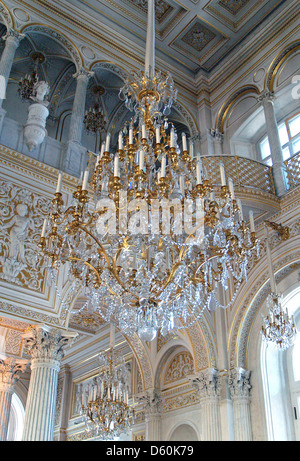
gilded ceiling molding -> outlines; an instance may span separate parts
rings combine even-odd
[[[70,56],[70,58],[74,63],[76,67],[76,72],[80,71],[80,69],[84,68],[84,60],[82,54],[74,43],[60,31],[46,24],[32,23],[34,24],[25,25],[21,30],[22,33],[27,34],[30,32],[34,32],[46,35],[53,39],[62,45],[66,49]]]
[[[260,93],[258,88],[254,85],[247,85],[240,88],[231,95],[223,104],[218,113],[215,124],[215,129],[220,133],[224,133],[224,127],[226,118],[231,116],[231,110],[238,100],[242,99],[246,95],[250,94],[254,94],[259,95]]]
[[[228,341],[228,345],[230,364],[230,369],[238,366],[247,369],[248,365],[247,360],[249,341],[251,335],[254,322],[271,290],[267,265],[265,263],[264,270],[257,275],[246,291],[246,293],[242,293],[243,299],[237,302],[237,311],[234,318]],[[300,224],[298,221],[290,227],[291,234],[297,239],[291,237],[286,244],[283,244],[280,250],[282,255],[274,264],[274,268],[276,283],[278,283],[288,276],[292,272],[300,268],[300,245],[299,238]],[[273,240],[272,245],[273,249],[279,246],[278,235]],[[259,267],[255,272],[262,269]],[[262,258],[259,261],[263,263]]]
[[[294,55],[300,48],[300,39],[289,44],[284,50],[280,51],[272,62],[266,74],[265,78],[264,89],[271,92],[275,92],[275,81],[277,76],[281,71],[293,54]]]
[[[15,26],[14,20],[13,16],[10,11],[4,3],[0,0],[0,15],[4,22],[7,28],[7,29],[14,28]]]

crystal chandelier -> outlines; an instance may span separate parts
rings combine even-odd
[[[100,86],[93,87],[93,92],[96,98],[96,101],[93,107],[90,107],[85,113],[84,120],[84,124],[86,129],[88,133],[96,134],[101,132],[106,126],[106,122],[100,102],[100,97],[104,92],[104,88]]]
[[[32,96],[34,87],[37,82],[39,81],[38,70],[38,65],[44,62],[45,61],[45,57],[42,53],[38,52],[34,52],[31,57],[34,63],[34,69],[31,75],[27,74],[20,80],[18,90],[18,94],[22,101],[30,100],[31,96]]]
[[[174,126],[166,117],[177,94],[171,76],[155,72],[154,61],[154,1],[149,2],[145,71],[131,76],[120,92],[120,96],[134,113],[133,118],[118,135],[118,148],[115,154],[110,151],[111,135],[107,134],[105,145],[96,160],[95,170],[88,188],[89,172],[85,171],[82,182],[74,193],[72,206],[66,208],[62,199],[60,173],[54,200],[50,225],[45,220],[40,244],[52,267],[58,269],[61,264],[68,262],[70,276],[89,299],[91,309],[97,310],[106,321],[116,323],[124,334],[138,333],[143,341],[152,341],[159,329],[163,335],[174,329],[187,328],[200,316],[205,308],[230,306],[242,281],[246,278],[248,261],[254,251],[258,251],[258,243],[255,232],[253,215],[250,211],[250,228],[246,225],[240,200],[236,200],[232,180],[225,178],[224,164],[220,164],[220,185],[213,185],[202,166],[201,158],[187,138],[184,132],[179,140]],[[220,286],[226,291],[231,280],[234,289],[231,298],[223,304],[216,294]]]
[[[293,344],[296,332],[296,328],[293,316],[289,317],[287,310],[284,313],[279,295],[275,293],[273,293],[268,296],[267,301],[268,313],[267,317],[263,318],[262,334],[263,340],[274,345],[278,350],[285,350]]]
[[[105,440],[111,440],[129,431],[134,423],[134,408],[129,406],[129,384],[130,376],[123,357],[114,348],[114,326],[111,326],[110,343],[110,348],[99,356],[100,371],[98,376],[93,379],[90,383],[83,387],[81,413],[85,423],[88,434],[92,437],[100,437]]]
[[[268,265],[269,274],[270,278],[271,292],[267,299],[268,316],[263,317],[263,325],[261,331],[262,336],[264,341],[273,345],[280,350],[285,350],[292,345],[297,331],[296,328],[294,318],[293,316],[289,317],[287,310],[284,312],[279,294],[277,289],[272,262],[270,246],[269,243],[267,227],[265,225],[266,235],[266,245]],[[270,223],[269,221],[265,222],[278,231],[278,225],[275,223]],[[287,234],[287,228],[285,228],[285,232],[283,236],[284,241]]]

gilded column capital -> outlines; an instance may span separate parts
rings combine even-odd
[[[216,369],[212,368],[208,368],[195,375],[190,376],[189,378],[193,385],[199,393],[201,399],[209,398],[214,399],[218,399],[220,395],[220,386],[219,373]]]
[[[23,34],[17,31],[12,28],[9,28],[5,36],[2,37],[3,40],[12,42],[17,46],[18,46],[20,42],[24,37],[25,39],[25,34]]]
[[[224,133],[222,133],[217,127],[216,129],[210,128],[208,131],[211,137],[217,141],[219,142],[223,142],[224,138]]]
[[[230,393],[232,400],[244,398],[250,398],[250,392],[252,388],[250,382],[251,372],[239,367],[238,367],[230,371],[228,382]]]
[[[148,416],[162,413],[162,402],[161,395],[160,391],[159,391],[155,389],[153,390],[148,391],[140,397],[139,398],[139,403],[143,405],[146,416]]]
[[[256,98],[258,102],[271,101],[273,101],[275,98],[275,93],[268,90],[265,90],[258,96]]]
[[[20,374],[24,372],[28,363],[28,360],[20,359],[16,359],[12,357],[8,357],[4,359],[0,359],[0,389],[9,391],[13,392],[14,386],[19,379],[20,378]]]
[[[73,75],[74,78],[78,80],[78,79],[82,79],[88,81],[94,74],[94,72],[93,71],[89,71],[86,69],[82,67],[74,74]]]
[[[50,362],[54,360],[59,362],[64,355],[64,349],[67,345],[71,345],[77,335],[77,333],[49,327],[45,325],[36,325],[30,327],[23,335],[24,340],[32,359],[39,361]]]

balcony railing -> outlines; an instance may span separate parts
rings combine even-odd
[[[221,160],[224,165],[226,176],[227,178],[231,178],[235,186],[242,187],[256,188],[268,193],[275,195],[275,188],[272,171],[272,167],[253,160],[242,157],[234,156],[202,156],[202,162],[209,179],[216,185],[220,184],[220,171],[219,164]]]
[[[286,167],[286,172],[288,185],[289,189],[295,188],[295,187],[300,185],[300,151],[293,156],[285,161],[284,163]]]

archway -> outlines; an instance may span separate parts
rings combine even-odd
[[[169,441],[199,441],[196,431],[190,424],[186,423],[178,425],[176,428],[174,428],[169,439]]]

